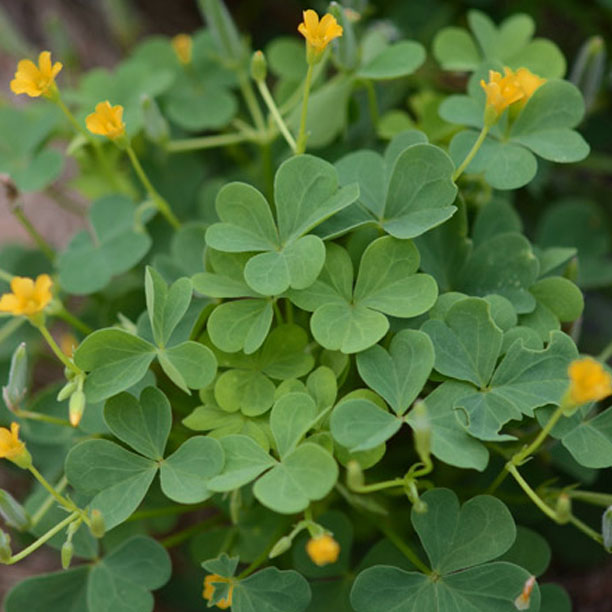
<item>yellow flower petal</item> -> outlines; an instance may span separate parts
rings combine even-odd
[[[303,12],[303,22],[299,24],[298,30],[306,39],[309,51],[317,56],[321,54],[331,40],[342,35],[343,29],[338,24],[334,16],[328,13],[320,21],[316,11],[309,9]]]
[[[51,53],[48,51],[44,51],[39,54],[38,67],[31,60],[22,60],[18,62],[17,70],[15,76],[10,85],[12,91],[17,94],[24,93],[32,97],[37,97],[41,95],[49,95],[55,83],[55,78],[62,68],[62,64],[58,62],[53,65],[51,59]]]

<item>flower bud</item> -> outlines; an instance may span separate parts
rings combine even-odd
[[[69,421],[73,427],[77,427],[83,415],[86,403],[86,398],[84,392],[78,388],[70,397],[69,408]]]
[[[273,547],[269,554],[270,559],[277,557],[286,552],[291,548],[292,544],[292,539],[287,536],[283,536],[283,537],[279,539]]]
[[[580,89],[585,100],[585,106],[587,110],[591,109],[601,86],[604,75],[606,62],[606,48],[604,40],[601,36],[592,36],[581,47],[576,58],[570,77],[570,81]]]
[[[62,402],[69,398],[77,388],[76,382],[71,381],[65,384],[58,393],[56,398],[58,402]]]
[[[69,540],[66,540],[62,546],[61,551],[61,563],[64,570],[68,569],[70,566],[74,551],[73,543]]]
[[[536,582],[535,576],[530,576],[526,581],[522,593],[514,600],[514,605],[517,610],[528,610],[530,607],[530,597]]]
[[[328,532],[319,537],[311,538],[306,545],[306,551],[312,562],[319,566],[324,566],[336,562],[340,553],[340,545]]]
[[[99,510],[95,509],[91,511],[90,519],[91,519],[90,531],[92,535],[96,538],[101,538],[105,535],[106,529],[104,519],[102,514]]]
[[[349,489],[356,490],[361,488],[364,484],[364,475],[359,462],[355,460],[351,460],[347,465],[347,474],[346,479],[347,485]]]
[[[16,349],[12,356],[7,385],[2,388],[2,395],[7,408],[12,411],[16,409],[25,396],[27,391],[27,355],[25,343],[21,343]]]
[[[329,6],[329,13],[335,17],[342,30],[342,36],[338,38],[337,45],[334,50],[334,53],[339,65],[345,70],[354,70],[357,66],[359,62],[359,51],[353,26],[353,22],[360,19],[359,14],[349,8],[344,7],[335,2],[331,2]]]
[[[20,503],[16,501],[10,493],[4,490],[0,489],[0,514],[7,525],[20,531],[24,531],[30,526],[30,517]]]
[[[572,505],[571,498],[565,493],[561,493],[557,499],[556,508],[556,512],[557,520],[560,524],[564,524],[570,521],[572,513]]]
[[[242,505],[242,495],[240,489],[236,489],[231,492],[229,508],[230,517],[234,525],[238,524],[239,520],[240,512]]]
[[[10,538],[9,534],[4,531],[0,529],[0,563],[9,563],[12,556],[12,550],[10,544]]]
[[[253,53],[251,60],[251,64],[250,68],[251,72],[251,76],[255,81],[260,82],[264,81],[267,75],[267,62],[265,56],[262,51],[258,50]]]

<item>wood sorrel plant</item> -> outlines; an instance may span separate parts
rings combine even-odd
[[[610,548],[610,511],[598,523],[571,505],[611,506],[612,494],[583,489],[594,470],[612,467],[612,412],[596,405],[612,393],[606,358],[580,357],[577,349],[583,305],[581,288],[609,285],[608,240],[594,205],[566,201],[548,209],[532,245],[513,206],[516,189],[533,181],[538,159],[562,163],[581,161],[590,149],[577,131],[585,110],[580,90],[563,78],[566,61],[552,42],[531,39],[534,23],[522,14],[496,26],[480,12],[469,13],[470,33],[450,27],[437,34],[432,52],[442,69],[468,74],[466,93],[436,92],[433,75],[412,76],[425,62],[427,51],[333,2],[324,16],[306,10],[294,36],[273,40],[264,51],[252,52],[220,0],[199,0],[207,28],[171,40],[158,37],[140,43],[114,71],[92,70],[72,90],[62,84],[62,65],[44,50],[37,64],[22,59],[11,89],[43,100],[23,110],[0,108],[5,147],[0,156],[9,206],[39,247],[35,252],[12,246],[0,250],[0,363],[5,363],[0,456],[35,477],[35,487],[23,502],[0,490],[0,511],[8,529],[0,532],[0,562],[13,565],[46,544],[60,550],[63,571],[23,580],[6,596],[5,611],[150,612],[154,602],[151,592],[171,581],[164,593],[174,611],[213,607],[241,612],[358,611],[449,612],[571,609],[562,588],[537,582],[551,554],[545,538],[517,522],[545,531],[554,522]],[[71,138],[65,153],[76,158],[80,170],[72,185],[92,200],[87,224],[60,253],[46,243],[21,207],[21,193],[46,189],[65,205],[58,179],[65,159],[58,146],[47,147],[56,137]],[[31,377],[56,357],[66,379],[43,389]],[[413,114],[397,107],[397,94],[415,89]],[[174,574],[167,550],[178,548]]]

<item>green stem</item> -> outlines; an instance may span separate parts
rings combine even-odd
[[[13,411],[15,415],[20,418],[39,421],[62,426],[70,427],[72,428],[71,424],[67,420],[57,417],[40,413],[28,411],[28,410],[17,409]]]
[[[490,128],[485,125],[482,129],[476,141],[464,160],[456,170],[452,177],[452,181],[456,181],[466,168],[475,156],[485,139]]]
[[[150,181],[139,161],[131,145],[128,145],[126,149],[133,167],[140,181],[154,202],[158,210],[166,219],[170,225],[176,229],[180,228],[181,224],[172,211],[167,201],[159,194]]]
[[[431,575],[432,571],[427,565],[423,563],[416,553],[411,549],[409,545],[405,543],[401,537],[391,528],[382,521],[377,521],[376,526],[404,555],[418,570],[427,575]]]
[[[0,329],[0,345],[18,329],[25,321],[25,319],[21,317],[11,317]]]
[[[279,325],[283,325],[284,321],[282,313],[278,304],[278,301],[275,299],[273,302],[273,309]]]
[[[304,87],[299,133],[295,152],[298,154],[303,154],[306,148],[306,142],[307,138],[306,129],[307,112],[309,96],[311,85],[313,70],[313,64],[309,64]]]
[[[17,219],[44,255],[52,262],[55,260],[55,253],[53,249],[32,224],[23,211],[18,205],[12,209],[12,212]]]
[[[612,505],[612,494],[608,494],[597,492],[574,490],[567,490],[569,491],[564,491],[570,498],[594,505],[601,506],[606,508]]]
[[[28,469],[36,479],[45,489],[61,506],[70,511],[81,513],[81,511],[72,502],[61,495],[41,474],[33,464]]]
[[[258,88],[265,102],[281,133],[294,153],[296,150],[296,142],[283,119],[266,83],[263,81],[257,81]]]
[[[70,325],[79,331],[86,335],[93,333],[94,329],[82,321],[77,317],[68,311],[62,306],[61,310],[55,313],[54,315],[63,320]]]
[[[168,152],[173,153],[213,148],[249,141],[253,141],[257,138],[252,134],[248,132],[224,134],[194,138],[176,140],[168,142],[165,147]]]
[[[285,303],[286,305],[285,311],[286,315],[287,322],[291,325],[294,321],[294,314],[293,305],[291,301],[287,298]]]
[[[16,563],[29,555],[40,547],[75,520],[79,520],[79,512],[75,511],[48,531],[29,546],[18,553],[14,555],[12,555],[10,559],[6,564],[9,565]]]
[[[62,363],[76,374],[80,376],[84,376],[84,372],[69,359],[56,343],[44,323],[39,324],[34,324],[43,336],[54,353]]]
[[[248,576],[252,573],[268,560],[270,552],[278,540],[283,534],[283,530],[277,530],[273,538],[266,548],[262,552],[250,565],[237,576],[237,580],[242,580]]]
[[[556,512],[545,503],[530,486],[523,477],[522,477],[517,468],[513,463],[509,462],[506,466],[507,471],[514,477],[517,482],[529,497],[541,511],[554,521],[558,523],[558,518]]]
[[[572,524],[588,536],[599,543],[603,545],[603,539],[602,535],[591,528],[573,515],[571,515],[569,521]]]
[[[396,479],[375,483],[367,485],[362,485],[358,487],[354,486],[350,488],[355,492],[364,494],[365,493],[370,493],[394,487],[403,487],[406,483],[405,478],[396,478]]]
[[[263,114],[257,100],[248,75],[241,69],[238,74],[239,85],[245,101],[256,127],[258,131],[263,132],[265,131],[265,122]]]
[[[46,513],[51,507],[55,498],[51,495],[49,495],[34,514],[31,519],[31,526],[34,527],[43,517]],[[55,487],[55,490],[59,493],[61,493],[67,485],[68,483],[66,476],[63,476],[62,478]]]
[[[597,358],[598,360],[602,362],[606,362],[612,355],[612,340],[601,352]]]

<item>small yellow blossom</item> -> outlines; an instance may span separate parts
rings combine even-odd
[[[520,68],[515,72],[515,76],[520,88],[523,92],[525,99],[525,101],[529,99],[538,88],[546,82],[546,79],[537,76],[526,68]]]
[[[340,546],[336,540],[329,534],[325,534],[319,537],[312,538],[307,542],[306,547],[307,554],[314,563],[319,566],[322,566],[336,562],[340,552]]]
[[[526,581],[522,593],[514,600],[514,605],[517,610],[529,610],[531,601],[530,600],[532,592],[536,582],[535,576],[530,576]]]
[[[19,439],[19,432],[20,426],[16,422],[12,422],[10,430],[4,427],[0,428],[0,458],[5,458],[17,464],[19,467],[26,468],[31,464],[31,457],[25,446],[25,443]]]
[[[501,73],[491,70],[489,72],[489,82],[481,80],[480,84],[486,93],[486,103],[487,109],[493,109],[496,117],[499,118],[506,108],[512,104],[524,98],[525,94],[515,74],[506,66],[503,78]]]
[[[9,85],[14,94],[26,94],[31,97],[47,96],[51,94],[55,85],[55,78],[61,70],[63,66],[59,61],[52,65],[51,58],[51,54],[48,50],[40,53],[38,60],[38,67],[31,60],[25,59],[19,61],[15,77]]]
[[[204,583],[203,598],[210,601],[214,595],[215,589],[215,583],[224,582],[230,583],[229,592],[227,597],[217,602],[216,606],[221,609],[228,609],[232,604],[233,584],[231,584],[232,579],[215,574],[211,574],[205,577]]]
[[[187,34],[179,34],[172,38],[171,43],[177,57],[182,64],[186,65],[191,63],[192,57],[192,47],[193,45],[191,36]]]
[[[576,406],[584,404],[590,401],[598,401],[612,394],[612,377],[603,367],[599,362],[589,356],[572,362],[568,368],[568,372],[570,380],[570,385],[568,393],[569,400]]]
[[[120,105],[112,106],[108,100],[96,104],[95,112],[90,114],[86,118],[86,124],[89,131],[95,134],[106,136],[112,140],[116,140],[125,134],[125,124],[122,119],[124,108]]]
[[[313,10],[310,9],[303,12],[303,22],[299,24],[298,31],[306,38],[309,55],[314,58],[320,56],[330,42],[334,39],[343,35],[343,29],[337,22],[334,16],[328,13],[319,20],[318,14]]]
[[[42,274],[37,277],[35,281],[31,278],[17,277],[13,277],[11,284],[12,293],[3,294],[0,298],[0,312],[6,312],[17,316],[22,315],[31,316],[39,312],[43,311],[52,299],[51,287],[53,283],[48,274]]]

